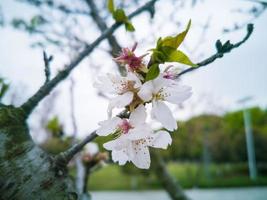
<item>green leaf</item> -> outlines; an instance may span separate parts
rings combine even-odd
[[[161,36],[157,41],[156,49],[159,49],[161,46],[162,40]]]
[[[134,26],[133,25],[130,21],[126,21],[128,22],[125,22],[125,29],[130,32],[134,32],[135,30]]]
[[[116,22],[124,22],[128,21],[128,19],[126,15],[125,14],[124,10],[122,9],[118,9],[114,11],[113,14],[113,18],[114,18]]]
[[[113,13],[115,10],[114,4],[113,0],[108,0],[108,5],[107,6],[110,13]]]
[[[173,52],[177,50],[171,47],[165,46],[163,47],[161,47],[161,51],[165,56],[167,60],[167,57],[169,57],[169,55]]]
[[[169,55],[167,60],[165,61],[168,62],[177,62],[188,65],[194,67],[198,66],[192,62],[188,57],[188,56],[183,53],[183,52],[179,50],[174,50],[176,51],[172,51]]]
[[[190,28],[191,24],[191,20],[190,20],[185,30],[182,32],[173,37],[171,36],[163,38],[159,38],[157,42],[156,48],[152,50],[151,60],[153,64],[159,64],[167,62],[177,62],[192,66],[196,66],[183,52],[179,51],[177,51],[177,49],[181,44],[184,40]]]
[[[153,54],[151,56],[153,63],[158,63],[158,64],[166,62],[165,61],[166,57],[163,52],[155,50],[153,50]]]
[[[160,50],[153,50],[152,58],[154,62],[158,63],[159,64],[167,62],[169,56],[173,51],[177,51],[175,49],[170,47],[165,46],[160,48],[158,49]]]
[[[161,46],[166,46],[171,47],[175,49],[177,49],[184,40],[190,28],[191,24],[191,19],[188,23],[186,30],[173,37],[171,36],[166,37],[161,40],[160,43]]]
[[[157,64],[153,64],[149,69],[148,73],[146,75],[145,81],[153,80],[154,79],[158,76],[160,72],[159,65]]]

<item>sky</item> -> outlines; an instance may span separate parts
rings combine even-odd
[[[183,84],[190,85],[193,90],[193,97],[183,105],[183,109],[174,109],[175,115],[178,120],[183,120],[202,113],[220,113],[240,109],[241,105],[236,102],[245,96],[253,96],[252,100],[247,106],[260,106],[266,109],[267,103],[267,64],[266,60],[267,44],[267,29],[266,25],[267,11],[254,21],[255,30],[251,37],[244,45],[204,68],[184,76],[182,80]],[[18,105],[24,101],[40,87],[44,80],[42,49],[34,49],[30,47],[33,41],[29,35],[7,26],[0,29],[0,75],[8,79],[13,88],[18,88],[19,98],[14,102]],[[210,28],[200,46],[197,54],[189,55],[195,63],[215,52],[214,42],[219,38],[223,41],[230,39],[234,42],[239,41],[246,33],[245,29],[227,34],[222,34],[222,28],[231,26],[235,21],[240,22],[246,21],[248,17],[232,12],[237,8],[248,8],[252,5],[249,1],[235,0],[217,1],[211,0],[206,0],[204,4],[200,4],[193,9],[186,9],[179,12],[179,17],[186,23],[191,17],[193,24],[185,42],[187,46],[192,47],[197,42],[201,32],[198,25],[211,16]],[[96,61],[97,65],[105,66],[98,74],[90,68],[89,63],[83,62],[74,70],[71,76],[75,81],[75,114],[77,121],[79,137],[84,137],[97,128],[98,122],[106,119],[107,100],[97,95],[97,91],[91,86],[97,75],[112,70],[115,66],[111,59],[104,59],[102,54],[97,51],[92,56]],[[146,34],[143,30],[156,28],[154,33],[156,37],[173,34],[177,31],[173,23],[165,22],[168,12],[172,9],[172,5],[162,0],[157,5],[157,13],[154,20],[159,22],[154,27],[150,27],[144,15],[136,17],[133,22],[137,30],[135,36],[138,41]],[[69,93],[70,81],[66,80],[55,89],[61,92],[56,102],[54,114],[58,115],[68,133],[72,133],[70,114],[70,97]],[[7,20],[15,16],[27,16],[34,12],[31,7],[8,0],[1,0],[1,6]],[[122,27],[116,33],[123,45],[132,45],[133,42]],[[56,55],[52,65],[54,74],[62,65],[64,57],[57,53],[52,51]],[[38,116],[38,109],[29,120],[33,128]],[[150,44],[141,43],[138,52],[151,48]],[[37,140],[42,140],[41,134],[32,133]],[[197,56],[204,51],[204,57]],[[98,36],[97,30],[92,37]],[[186,52],[186,47],[181,46]]]

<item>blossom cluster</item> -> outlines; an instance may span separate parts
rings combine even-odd
[[[172,139],[168,131],[173,131],[177,129],[177,123],[170,109],[166,103],[176,104],[180,104],[191,96],[191,87],[187,86],[181,84],[178,78],[178,71],[172,66],[167,67],[164,71],[159,73],[153,80],[146,80],[146,74],[151,66],[149,63],[145,64],[144,58],[147,54],[137,57],[135,53],[136,43],[133,48],[123,48],[121,54],[113,60],[126,67],[127,71],[127,75],[123,76],[111,74],[99,77],[94,86],[102,92],[113,94],[113,97],[110,101],[108,107],[108,119],[99,123],[99,127],[96,132],[100,136],[106,136],[112,134],[114,139],[104,144],[104,148],[111,151],[113,161],[123,165],[127,162],[132,162],[137,168],[148,169],[150,166],[150,158],[149,147],[166,149],[172,143]],[[146,121],[147,115],[146,105],[152,104],[152,108],[150,114],[152,119],[160,122],[167,131],[161,130],[154,132],[151,127]],[[123,108],[130,114],[126,117],[114,116],[112,112],[114,108]]]

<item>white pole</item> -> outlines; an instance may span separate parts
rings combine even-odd
[[[252,130],[251,125],[251,120],[250,113],[248,109],[244,108],[243,111],[244,123],[245,127],[246,141],[247,148],[248,162],[250,179],[253,180],[255,180],[257,177],[257,172],[255,155],[254,146],[254,142]]]

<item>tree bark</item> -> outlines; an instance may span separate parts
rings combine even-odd
[[[0,109],[0,195],[0,200],[45,200],[49,199],[58,200],[73,200],[78,199],[73,183],[63,170],[61,171],[56,167],[52,157],[35,145],[31,138],[26,122],[26,116],[23,110],[9,106],[1,106]]]

